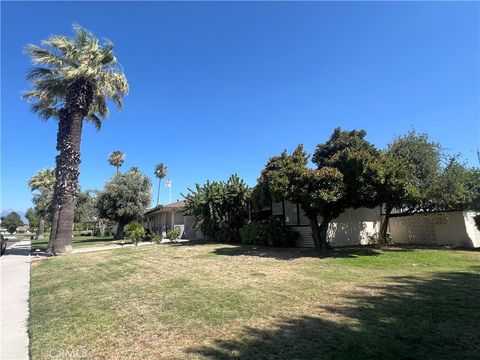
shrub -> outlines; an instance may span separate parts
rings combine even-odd
[[[172,241],[176,240],[180,237],[181,231],[179,229],[175,229],[173,230],[169,230],[166,235],[166,238]]]
[[[242,243],[256,245],[283,247],[289,247],[294,246],[295,240],[299,238],[299,233],[287,227],[282,226],[281,222],[275,218],[271,218],[268,224],[251,223],[242,228]]]
[[[137,246],[140,239],[145,235],[145,231],[142,225],[137,222],[131,222],[124,227],[124,231],[128,234],[133,243]]]
[[[219,228],[215,233],[214,238],[216,242],[227,243],[234,242],[235,237],[233,232],[231,229],[227,228]]]
[[[160,231],[160,233],[156,233],[152,235],[151,240],[157,244],[161,244],[161,243],[163,239],[163,235]]]

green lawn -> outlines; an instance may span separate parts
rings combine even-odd
[[[295,249],[272,249],[256,247],[198,243],[189,245],[162,245],[106,251],[40,260],[32,263],[29,327],[32,359],[51,359],[52,352],[69,351],[91,359],[397,359],[478,359],[480,352],[480,252],[440,250],[388,249],[348,249],[333,251],[319,257],[314,251]]]
[[[74,237],[72,240],[72,246],[75,248],[80,247],[84,247],[103,246],[113,244],[113,237],[101,237],[85,236],[80,237]],[[31,240],[31,247],[33,251],[37,249],[44,251],[47,249],[48,241],[48,236],[44,239],[38,240]],[[126,244],[130,242],[129,240],[125,240]]]

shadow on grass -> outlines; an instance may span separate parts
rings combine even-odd
[[[342,307],[330,307],[327,302],[320,310],[323,316],[307,316],[279,319],[273,328],[246,328],[230,340],[214,340],[213,345],[187,349],[189,353],[203,356],[212,359],[369,359],[478,359],[480,352],[480,312],[478,307],[480,296],[480,268],[472,269],[475,273],[438,273],[432,278],[400,277],[390,278],[391,284],[383,287],[372,287],[353,293]],[[332,316],[338,320],[333,321]]]
[[[239,256],[243,255],[248,256],[254,256],[268,258],[273,258],[283,260],[293,260],[293,259],[309,257],[316,258],[351,258],[369,256],[377,256],[381,254],[379,251],[371,247],[354,247],[336,248],[321,252],[313,249],[291,248],[275,248],[259,246],[245,245],[237,245],[239,246],[224,247],[216,249],[212,252],[218,255],[233,256]]]

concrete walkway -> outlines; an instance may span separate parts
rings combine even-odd
[[[6,254],[0,257],[0,277],[1,281],[0,286],[0,359],[5,360],[18,360],[29,359],[29,339],[27,331],[27,325],[29,310],[30,260],[30,240],[22,240],[7,248]]]

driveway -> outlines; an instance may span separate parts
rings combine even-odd
[[[0,277],[1,281],[0,296],[0,359],[11,360],[21,360],[29,358],[28,348],[29,346],[29,340],[27,330],[27,325],[29,310],[28,304],[29,296],[30,268],[30,240],[23,240],[15,242],[9,242],[6,253],[0,259]]]

